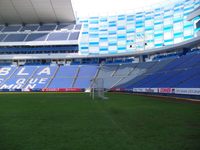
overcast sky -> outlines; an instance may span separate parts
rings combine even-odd
[[[95,14],[99,15],[107,13],[117,12],[121,12],[137,9],[135,8],[140,8],[152,6],[159,3],[163,4],[163,2],[176,1],[178,0],[72,0],[73,5],[75,10],[76,13],[77,11],[77,16],[88,16],[88,13],[90,16]]]

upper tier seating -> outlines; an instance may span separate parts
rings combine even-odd
[[[45,41],[47,37],[48,34],[46,33],[32,33],[27,37],[26,41]]]
[[[56,29],[56,25],[54,24],[48,24],[50,25],[46,24],[48,25],[41,25],[38,30],[39,31],[52,31]]]
[[[1,42],[6,38],[7,34],[0,34],[0,42]]]
[[[40,26],[37,24],[33,25],[35,24],[32,25],[32,24],[28,25],[23,26],[21,30],[20,29],[21,32],[28,31],[37,31]]]
[[[7,26],[1,31],[4,32],[15,32],[19,31],[22,27],[21,25],[9,25],[11,26]]]
[[[67,32],[58,32],[56,33],[50,33],[48,37],[47,41],[58,41],[67,40],[69,36],[69,33]]]
[[[0,25],[0,44],[3,46],[7,46],[8,43],[10,43],[14,45],[18,43],[15,42],[21,42],[17,44],[25,45],[26,44],[22,42],[38,42],[36,43],[43,41],[54,42],[53,44],[57,44],[55,42],[58,41],[63,41],[61,42],[69,41],[69,42],[73,40],[73,41],[77,41],[77,45],[80,32],[82,25],[80,24],[58,24],[60,25],[54,24],[45,24],[41,25],[37,24],[28,24],[26,25],[7,25],[9,26]],[[40,44],[43,45],[43,43]]]
[[[28,34],[9,34],[4,40],[4,42],[17,42],[24,41]]]

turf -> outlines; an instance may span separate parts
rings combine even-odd
[[[50,93],[46,94],[0,94],[0,150],[200,150],[200,104],[195,104],[172,101],[160,100],[157,98],[149,98],[147,97],[112,93],[108,95],[110,100],[91,100],[87,94],[61,94]]]

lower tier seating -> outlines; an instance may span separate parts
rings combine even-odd
[[[104,88],[108,89],[115,88],[133,89],[134,88],[200,88],[200,54],[192,54],[182,56],[178,58],[165,59],[161,61],[157,61],[138,63],[115,64],[93,65],[70,65],[66,66],[48,65],[39,66],[41,65],[15,66],[0,66],[0,89],[10,89],[8,90],[22,89],[27,90],[48,88],[52,89],[57,88],[76,88],[87,89],[91,87],[94,78],[102,78],[104,81]]]

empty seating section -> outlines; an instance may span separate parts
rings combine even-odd
[[[10,34],[5,38],[4,42],[15,42],[24,41],[28,34]]]
[[[26,41],[45,41],[47,37],[48,34],[46,33],[34,33],[30,34],[27,38]]]
[[[75,30],[81,30],[82,25],[80,24],[79,24],[75,26]]]
[[[69,40],[78,40],[79,34],[79,32],[72,32],[69,37]]]
[[[192,56],[185,55],[181,57],[176,59],[177,60],[172,62],[162,69],[163,71],[172,70],[173,68],[173,70],[178,68],[187,63],[189,63],[188,60],[189,62],[191,58],[192,60]]]
[[[71,77],[72,78],[76,76],[79,66],[61,66],[58,71],[55,77],[55,78],[60,77]]]
[[[92,66],[93,65],[89,66],[84,66],[80,67],[77,77],[75,81],[76,81],[73,87],[78,88],[89,88],[91,83],[91,78],[92,80],[95,76],[97,72],[97,66]]]
[[[74,25],[76,24],[59,24],[61,25],[53,24],[45,24],[41,25],[37,24],[29,24],[25,25],[10,25],[8,26],[0,25],[0,42],[27,42],[38,41],[36,42],[43,41],[47,41],[51,42],[62,41],[75,40],[77,41],[79,37],[80,32],[82,25],[80,24]],[[0,43],[3,44],[5,43]]]
[[[74,25],[72,24],[73,25],[68,25],[65,27],[69,30],[70,30],[74,29]]]
[[[6,38],[7,34],[0,34],[0,42],[1,42]]]
[[[72,83],[73,85],[74,78],[54,78],[49,86],[49,88],[72,88]]]
[[[97,66],[90,65],[92,66],[84,66],[80,67],[79,73],[78,76],[82,78],[83,77],[94,77],[97,69]]]
[[[0,68],[0,74],[2,74],[2,76],[0,78],[5,79],[0,85],[0,89],[22,89],[28,89],[45,88],[48,84],[55,73],[57,69],[57,67],[49,66],[26,66],[22,67],[4,67]]]
[[[35,24],[31,25],[27,25],[23,26],[21,30],[20,29],[21,32],[26,31],[37,31],[39,27],[39,25]]]
[[[59,25],[58,25],[56,30],[73,30],[73,29],[77,30],[81,30],[82,25],[80,24],[76,25],[72,24],[61,24]]]
[[[65,24],[61,24],[57,26],[56,30],[69,30],[68,27],[69,26]]]
[[[41,25],[38,30],[39,31],[51,31],[55,30],[56,26],[55,24],[49,24],[45,25]]]
[[[131,72],[132,68],[130,64],[123,64],[119,66],[117,70],[114,74],[114,76],[126,76]]]
[[[80,66],[61,66],[58,71],[54,78],[49,86],[49,88],[72,88],[72,85],[75,78],[77,74],[79,67]]]
[[[18,67],[18,69],[14,72],[13,76],[16,77],[31,77],[29,76],[33,75],[34,71],[36,71],[37,67],[38,66],[27,66],[29,67],[23,66],[25,67]]]
[[[15,32],[19,31],[22,27],[21,25],[9,25],[11,26],[7,26],[1,31],[4,32]]]
[[[180,67],[179,65],[179,69],[182,68],[182,69],[185,68],[190,68],[199,64],[200,60],[200,55],[199,54],[195,55],[197,54],[192,54],[188,56],[187,54],[187,57],[191,57],[191,59],[190,59],[185,63],[183,63]]]
[[[34,66],[31,66],[27,67],[18,67],[16,71],[13,73],[11,77],[6,80],[5,81],[1,86],[0,88],[3,89],[22,89],[22,88],[26,83],[28,80],[32,75],[36,69],[38,67]]]
[[[0,25],[0,31],[5,27],[2,25]]]
[[[56,72],[58,68],[57,66],[42,66],[38,67],[38,68],[33,77],[37,77],[41,78],[46,77],[53,77]]]
[[[50,33],[48,37],[47,41],[58,41],[67,40],[69,35],[69,32],[58,32],[54,33]]]
[[[194,74],[196,75],[192,76],[188,79],[183,82],[179,82],[181,83],[176,86],[179,88],[192,88],[190,87],[195,88],[200,88],[200,82],[199,84],[200,78],[200,72],[197,73],[199,74]],[[200,68],[198,68],[199,69],[200,71]]]
[[[58,68],[57,66],[42,66],[38,67],[33,76],[32,76],[24,87],[26,89],[30,89],[28,88],[35,89],[39,89],[46,88],[54,76]]]
[[[179,58],[172,58],[168,60],[147,62],[141,63],[119,64],[106,64],[98,66],[99,65],[80,65],[58,66],[45,65],[45,66],[34,65],[17,67],[7,66],[0,66],[0,89],[8,89],[12,90],[17,89],[22,89],[27,90],[31,89],[54,88],[82,88],[86,89],[91,87],[92,79],[97,78],[103,78],[104,82],[104,86],[106,89],[115,88],[123,88],[127,89],[140,88],[200,88],[200,54],[193,54],[189,55],[186,55]]]
[[[114,74],[117,70],[119,66],[119,64],[115,65],[116,64],[110,64],[106,65],[100,66],[100,68],[97,78],[103,78],[104,82],[104,87],[108,89],[114,87],[112,86],[122,78],[120,77],[113,77]]]
[[[17,68],[18,67],[12,67],[8,66],[10,67],[6,66],[1,67],[3,66],[1,66],[0,69],[0,78],[3,79],[1,78],[5,79],[11,76]]]
[[[200,59],[200,54],[195,54],[197,55],[190,54],[192,55],[186,55],[179,58],[172,59],[171,61],[167,62],[168,60],[159,62],[152,68],[150,72],[148,70],[147,72],[140,75],[141,76],[131,78],[122,84],[120,84],[116,87],[127,88],[127,89],[138,88],[200,88]],[[158,70],[154,70],[155,66],[159,68]]]

